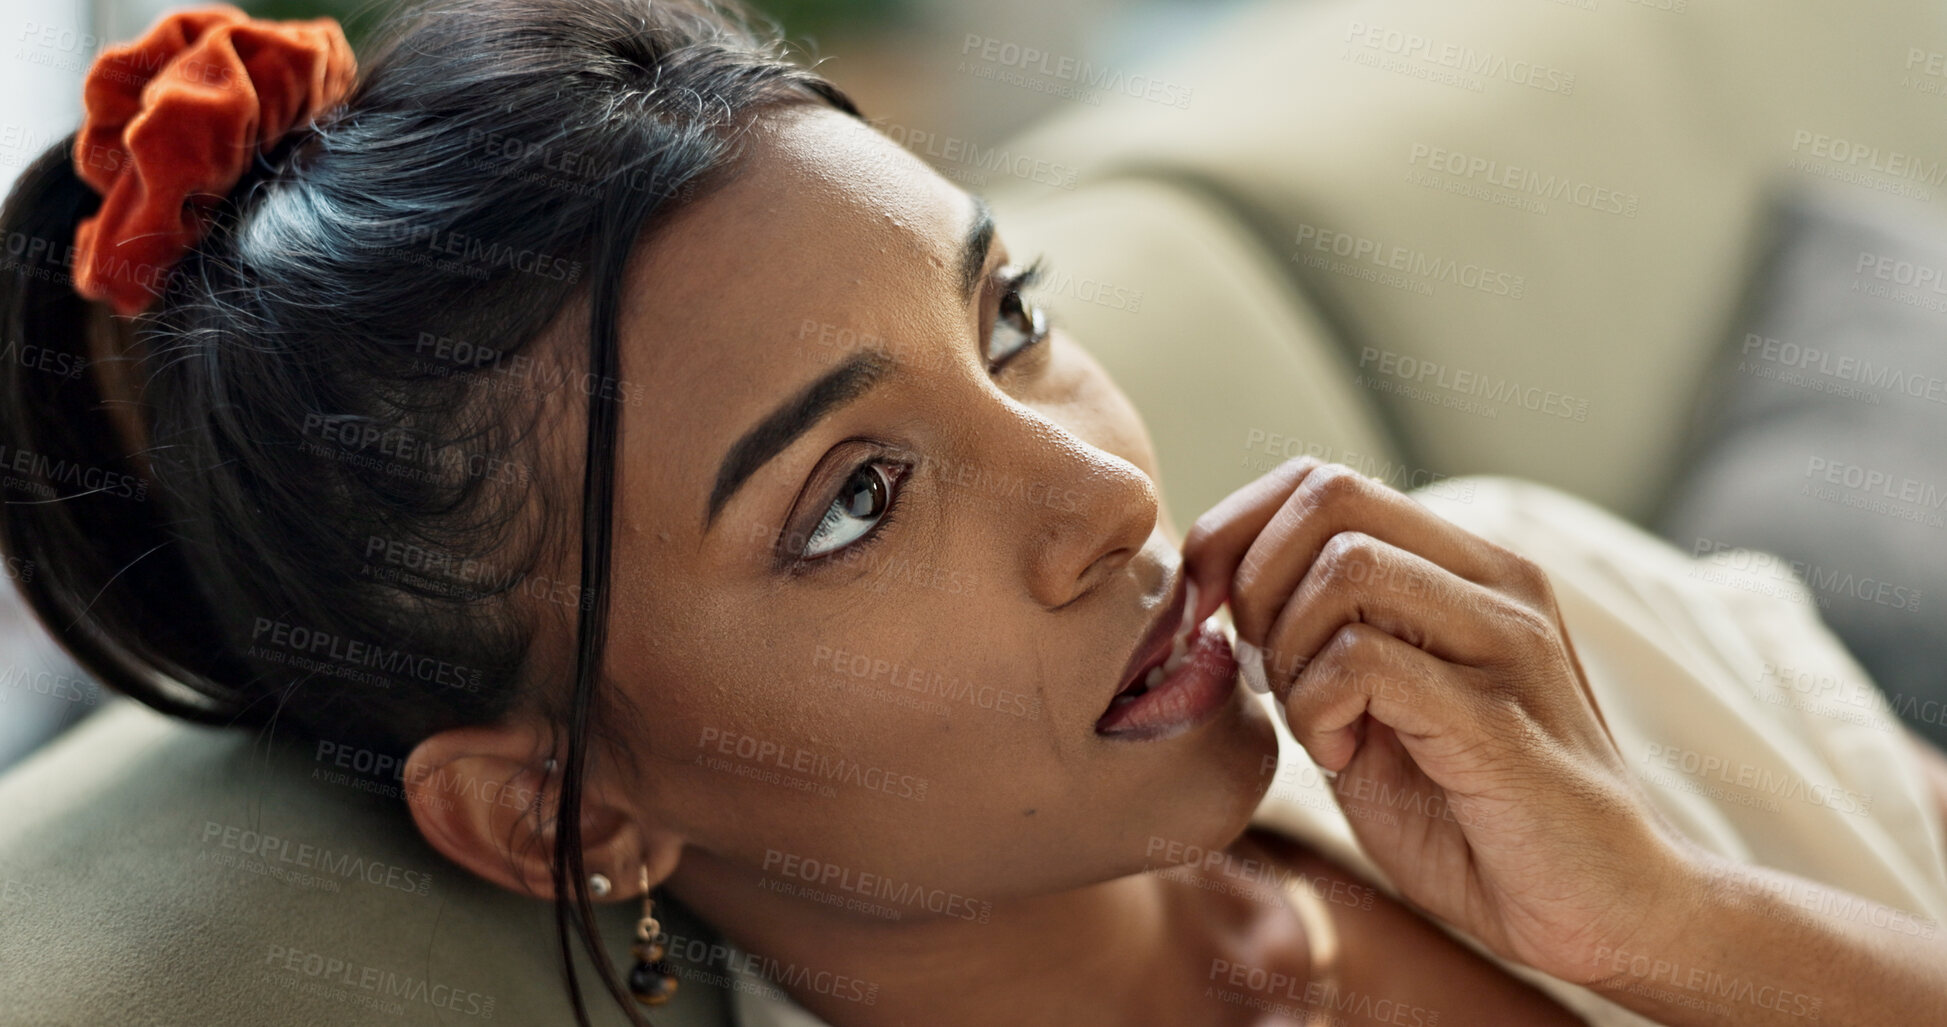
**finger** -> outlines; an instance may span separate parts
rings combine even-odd
[[[1361,532],[1347,531],[1330,538],[1281,609],[1262,646],[1267,684],[1282,699],[1294,679],[1343,625],[1363,622],[1444,661],[1471,667],[1505,669],[1533,661],[1537,652],[1555,650],[1551,620],[1514,599],[1462,578],[1428,560]]]
[[[1361,741],[1356,752],[1333,784],[1334,795],[1364,847],[1382,862],[1393,852],[1410,852],[1430,857],[1429,846],[1438,846],[1464,859],[1465,841],[1442,838],[1441,821],[1465,826],[1472,803],[1456,799],[1423,772],[1394,728],[1375,718],[1366,717]]]
[[[1236,562],[1228,589],[1233,621],[1241,638],[1258,643],[1263,639],[1295,587],[1332,537],[1354,529],[1439,565],[1461,578],[1538,600],[1547,594],[1523,558],[1463,529],[1393,489],[1339,465],[1321,465],[1307,471],[1281,506],[1268,517]],[[1228,558],[1229,548],[1206,551],[1206,563]]]
[[[1321,768],[1338,773],[1351,763],[1363,740],[1360,726],[1368,715],[1401,735],[1437,743],[1446,739],[1463,746],[1467,737],[1479,731],[1480,705],[1468,695],[1474,671],[1449,664],[1367,623],[1343,623],[1300,674],[1283,703],[1291,734]]]
[[[1182,547],[1186,573],[1199,590],[1199,608],[1208,605],[1212,611],[1228,597],[1232,575],[1251,543],[1309,471],[1321,463],[1314,457],[1302,456],[1287,461],[1230,494],[1197,518],[1186,533]]]

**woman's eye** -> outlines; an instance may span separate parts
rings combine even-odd
[[[988,343],[987,357],[990,373],[996,372],[1024,350],[1045,340],[1048,333],[1048,321],[1043,309],[1024,300],[1022,291],[1037,278],[1039,263],[1025,270],[1003,269],[1005,285]]]
[[[895,497],[894,482],[899,476],[899,465],[874,460],[858,467],[843,484],[815,528],[810,532],[801,554],[804,559],[815,559],[840,550],[869,534],[884,521]]]

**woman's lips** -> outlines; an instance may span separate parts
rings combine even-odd
[[[1228,640],[1213,618],[1197,626],[1187,641],[1179,633],[1173,642],[1170,657],[1147,668],[1136,683],[1117,694],[1096,724],[1097,733],[1108,737],[1149,740],[1172,737],[1196,726],[1224,705],[1235,688],[1238,665]]]
[[[1140,685],[1148,668],[1162,664],[1180,650],[1180,638],[1188,633],[1190,611],[1194,609],[1195,584],[1182,575],[1172,590],[1170,599],[1145,631],[1126,663],[1117,690],[1118,695]]]

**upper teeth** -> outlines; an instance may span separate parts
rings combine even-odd
[[[1197,603],[1197,589],[1194,582],[1186,582],[1186,599],[1179,628],[1172,638],[1171,650],[1164,663],[1150,669],[1143,679],[1144,690],[1156,688],[1166,677],[1175,672],[1188,657],[1191,643],[1200,632],[1200,627],[1191,623]],[[1218,617],[1214,612],[1205,624]]]
[[[1188,650],[1188,642],[1193,635],[1191,619],[1194,615],[1197,601],[1197,587],[1194,581],[1186,581],[1186,598],[1179,627],[1173,637],[1171,650],[1161,669],[1165,675],[1173,672],[1179,666]]]
[[[1175,672],[1191,655],[1191,644],[1201,633],[1203,627],[1207,626],[1212,630],[1221,630],[1221,626],[1211,623],[1217,618],[1215,613],[1202,624],[1193,630],[1186,625],[1186,631],[1181,631],[1173,637],[1171,651],[1163,663],[1149,672],[1145,679],[1146,686],[1153,688],[1167,676]]]

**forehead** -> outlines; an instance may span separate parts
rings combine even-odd
[[[651,516],[674,537],[695,536],[719,460],[738,437],[790,394],[860,348],[846,339],[921,340],[956,330],[970,316],[960,292],[960,246],[973,208],[969,197],[902,148],[854,118],[821,106],[795,105],[759,119],[743,142],[737,169],[726,184],[676,212],[660,227],[631,269],[620,315],[622,378],[637,399],[624,407],[623,459],[650,475],[652,499],[623,502],[625,520]]]

